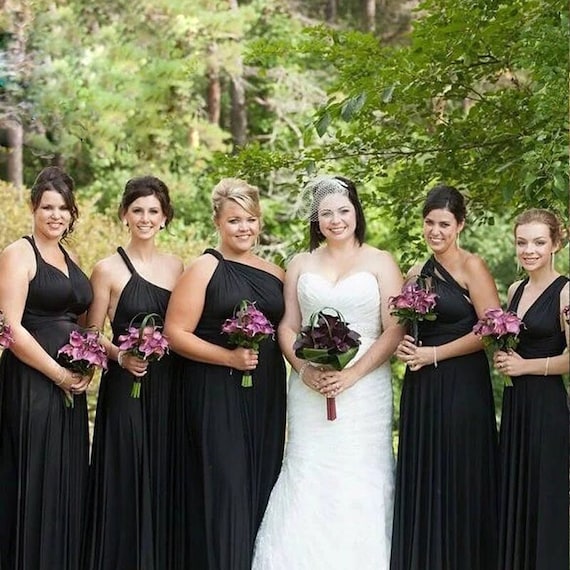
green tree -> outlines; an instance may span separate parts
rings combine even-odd
[[[326,103],[319,108],[310,126],[304,132],[304,148],[284,151],[251,146],[231,162],[231,168],[259,177],[261,168],[295,170],[306,175],[316,170],[338,170],[373,189],[371,201],[382,204],[395,220],[408,219],[406,214],[422,201],[426,188],[440,180],[457,186],[467,194],[473,218],[480,223],[493,223],[497,213],[515,212],[531,206],[550,207],[567,216],[568,186],[567,153],[568,101],[567,76],[569,31],[566,7],[559,1],[523,0],[501,3],[491,0],[427,0],[422,3],[407,47],[382,46],[373,35],[349,31],[342,32],[323,26],[310,29],[302,36],[293,37],[290,49],[321,60],[321,69],[332,69]],[[409,223],[395,225],[400,245],[419,244],[417,233]],[[269,53],[287,48],[268,45]]]

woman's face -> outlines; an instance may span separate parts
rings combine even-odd
[[[554,244],[551,237],[549,228],[546,224],[539,222],[533,222],[520,225],[515,229],[515,238],[516,254],[520,264],[528,273],[546,267],[550,267],[551,261],[551,257],[557,250],[557,244]]]
[[[71,213],[63,197],[59,192],[51,190],[47,190],[42,193],[39,204],[33,212],[34,227],[34,231],[48,239],[61,239],[66,231],[68,230],[72,219]]]
[[[251,249],[255,244],[260,232],[260,218],[248,212],[238,204],[231,200],[226,200],[222,205],[215,221],[216,226],[220,236],[221,244],[225,249],[238,253],[243,253]]]
[[[356,230],[356,216],[355,209],[348,197],[343,194],[338,193],[331,194],[322,199],[318,208],[318,217],[319,229],[327,241],[341,241],[348,238],[353,238]]]
[[[145,240],[152,239],[166,222],[166,218],[159,200],[155,195],[150,195],[137,198],[131,203],[122,217],[124,223],[129,227],[132,237]]]
[[[464,222],[459,223],[451,212],[446,209],[434,209],[429,212],[424,219],[423,224],[423,233],[425,241],[431,250],[436,254],[441,254],[447,251],[451,246],[455,246],[458,236],[464,225]]]

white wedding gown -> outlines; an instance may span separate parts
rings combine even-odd
[[[293,372],[290,378],[288,398],[288,440],[282,469],[271,496],[256,542],[253,570],[387,570],[389,566],[393,508],[394,464],[392,448],[392,389],[389,363],[385,363],[336,398],[337,420],[326,420],[326,399],[309,388]],[[355,360],[362,356],[381,332],[378,284],[374,274],[361,270],[334,284],[316,273],[304,273],[298,279],[297,292],[304,325],[313,312],[327,306],[340,310],[351,328],[361,334],[361,346]]]

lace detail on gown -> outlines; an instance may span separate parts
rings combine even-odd
[[[360,380],[336,399],[338,418],[334,421],[327,421],[325,399],[302,382],[296,373],[291,374],[288,397],[288,440],[282,470],[273,491],[257,540],[253,570],[299,570],[321,568],[332,570],[360,569],[383,570],[389,566],[393,503],[392,398],[390,366],[386,363]],[[373,274],[363,271],[351,275],[334,284],[318,274],[305,273],[300,276],[297,291],[304,324],[313,312],[327,306],[333,307],[341,312],[351,327],[361,334],[362,345],[355,359],[360,358],[381,333],[378,282]]]

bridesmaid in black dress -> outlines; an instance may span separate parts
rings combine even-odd
[[[426,263],[411,270],[411,277],[421,274],[437,296],[437,320],[420,322],[419,333],[422,346],[416,346],[409,335],[401,342],[396,353],[407,365],[400,405],[400,427],[392,549],[391,570],[490,570],[496,567],[498,514],[497,495],[497,446],[496,427],[488,361],[480,341],[472,332],[472,327],[488,308],[500,306],[494,282],[484,262],[477,256],[460,248],[456,240],[464,226],[466,213],[463,196],[453,187],[437,186],[428,194],[423,210],[423,235],[433,255]]]
[[[226,335],[221,334],[221,325],[242,299],[249,299],[269,318],[276,329],[284,310],[282,288],[283,270],[252,253],[260,231],[260,211],[258,190],[241,180],[224,178],[214,189],[212,194],[214,219],[221,240],[217,249],[209,249],[189,266],[173,292],[166,319],[166,332],[176,352],[186,357],[181,372],[182,395],[179,416],[182,421],[183,436],[176,454],[180,459],[179,507],[183,515],[179,521],[178,570],[250,570],[255,536],[281,465],[285,431],[285,367],[276,339],[269,338],[262,342],[258,355],[254,350],[228,345]],[[253,388],[241,387],[242,371],[253,371]]]
[[[567,570],[569,566],[569,444],[567,395],[561,375],[569,373],[570,363],[568,354],[569,328],[561,313],[569,301],[569,280],[554,270],[553,255],[561,247],[561,228],[556,216],[549,211],[534,209],[520,214],[515,223],[516,256],[529,277],[513,284],[509,290],[509,309],[521,317],[526,327],[521,331],[519,347],[509,353],[497,352],[494,359],[497,369],[512,377],[513,386],[504,388],[500,438],[501,469],[499,570]]]
[[[40,173],[31,189],[31,204],[34,228],[32,234],[9,245],[0,256],[0,306],[13,329],[15,342],[11,348],[3,352],[0,363],[0,569],[5,570],[80,570],[80,551],[88,462],[88,427],[85,391],[90,380],[63,368],[56,360],[57,351],[68,342],[70,332],[76,329],[92,299],[91,287],[87,278],[59,242],[72,231],[78,215],[72,179],[57,167],[48,167]],[[74,394],[74,407],[65,406],[65,392]]]
[[[139,326],[144,314],[155,313],[164,318],[171,291],[183,268],[179,258],[159,252],[155,244],[156,234],[169,223],[173,216],[168,189],[162,181],[152,176],[143,176],[127,181],[119,209],[120,218],[130,231],[130,240],[126,248],[119,247],[117,253],[97,263],[91,278],[95,297],[88,314],[88,322],[102,330],[106,317],[111,321],[114,342],[107,341],[110,362],[108,371],[101,378],[95,425],[89,488],[88,521],[85,544],[85,570],[165,570],[169,556],[169,517],[172,510],[169,480],[171,471],[170,450],[171,432],[170,413],[171,401],[172,357],[167,355],[160,360],[150,363],[118,349],[118,337],[125,332],[134,318],[134,325]],[[140,398],[132,398],[131,391],[135,377],[141,381]]]

